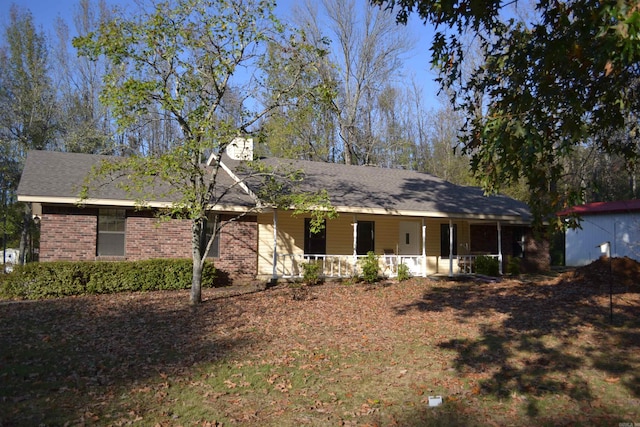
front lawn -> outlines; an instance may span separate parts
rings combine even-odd
[[[327,284],[308,288],[305,292],[283,285],[257,293],[214,299],[214,289],[203,292],[208,300],[198,307],[189,306],[187,290],[78,297],[23,302],[0,302],[0,426],[41,425],[172,425],[196,426],[403,425],[604,425],[640,422],[640,295],[632,284],[613,283],[613,324],[609,313],[609,282],[567,274],[559,276],[491,283],[441,282],[414,279],[402,283],[366,285]],[[430,408],[428,396],[443,396],[443,405]]]

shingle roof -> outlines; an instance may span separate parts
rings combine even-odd
[[[304,190],[310,191],[326,189],[333,205],[339,207],[383,211],[389,214],[407,214],[412,212],[416,215],[451,217],[502,217],[509,216],[511,220],[529,224],[531,216],[528,206],[524,203],[503,195],[486,196],[480,188],[456,185],[426,173],[407,170],[306,161],[268,158],[261,160],[274,167],[284,167],[294,170],[304,170],[305,178],[300,187]]]
[[[91,172],[91,167],[110,157],[106,156],[45,151],[29,151],[17,191],[18,196],[66,197],[78,197],[85,177]],[[113,187],[103,189],[102,197],[108,199],[120,199],[126,196],[124,192]]]
[[[92,167],[105,160],[115,161],[118,157],[87,154],[44,151],[29,151],[17,192],[19,197],[50,199],[54,198],[77,199],[86,177],[91,173]],[[118,187],[115,181],[94,185],[88,196],[92,199],[98,199],[108,201],[121,201],[132,200],[132,196],[128,195],[126,191]],[[253,204],[252,198],[236,187],[222,199],[222,204],[250,208]],[[229,188],[235,183],[225,172],[219,171],[219,185],[223,188]],[[171,202],[170,197],[157,197],[151,202]]]
[[[502,195],[486,196],[480,188],[455,185],[429,174],[406,170],[305,161],[268,158],[262,160],[268,165],[304,171],[305,177],[299,188],[308,191],[327,190],[333,205],[344,211],[378,212],[389,214],[461,218],[505,218],[511,221],[525,223],[530,222],[530,212],[526,204]],[[28,154],[18,192],[19,196],[50,198],[78,197],[81,185],[93,166],[108,156],[40,151],[33,151]],[[100,187],[91,197],[110,200],[125,200],[129,198],[125,192],[112,184]],[[225,204],[235,204],[241,207],[251,207],[252,199],[237,188],[225,200]],[[231,178],[221,171],[218,176],[222,185],[229,186],[233,184]],[[240,162],[228,160],[224,161],[234,170]]]

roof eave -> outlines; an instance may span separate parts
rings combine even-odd
[[[90,206],[110,206],[140,208],[154,208],[163,209],[170,208],[173,204],[172,202],[152,201],[147,202],[142,205],[136,204],[134,200],[118,199],[94,198],[82,199],[71,197],[32,196],[24,195],[18,195],[18,201],[28,203],[52,204],[65,205]],[[214,208],[212,205],[209,209],[217,211],[244,213],[252,210],[252,208],[237,205],[223,204],[216,204]]]
[[[436,211],[398,210],[399,209],[380,208],[341,206],[335,206],[336,211],[340,214],[350,214],[387,215],[403,217],[433,218],[442,219],[448,219],[474,221],[485,222],[489,221],[494,222],[501,222],[514,224],[527,225],[531,223],[531,220],[517,214],[509,215],[475,214],[469,213],[451,213]],[[261,212],[272,211],[277,208],[264,206]]]

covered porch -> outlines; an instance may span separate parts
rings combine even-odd
[[[309,228],[309,219],[293,216],[287,211],[274,211],[259,216],[259,276],[272,279],[302,278],[304,263],[315,263],[320,266],[320,276],[324,278],[347,278],[361,275],[362,260],[370,250],[377,256],[380,274],[385,277],[397,277],[399,266],[405,264],[411,276],[422,277],[437,274],[451,276],[475,273],[475,260],[479,255],[497,258],[501,275],[506,256],[521,256],[516,247],[523,247],[517,240],[523,241],[524,234],[515,226],[507,221],[493,218],[480,220],[476,219],[362,214],[340,214],[339,218],[328,221],[320,233],[312,233]]]

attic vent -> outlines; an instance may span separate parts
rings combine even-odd
[[[253,138],[247,138],[235,137],[232,141],[226,148],[226,152],[229,157],[234,160],[253,160]]]

